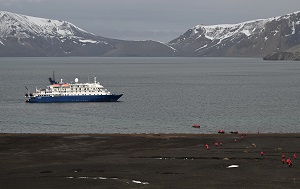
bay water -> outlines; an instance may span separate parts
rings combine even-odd
[[[0,133],[217,133],[219,129],[228,131],[272,133],[291,133],[300,132],[300,62],[278,61],[264,61],[258,58],[101,58],[97,57],[39,58],[11,58],[1,57],[0,62]],[[70,82],[77,78],[82,82],[93,81],[94,77],[112,93],[124,93],[119,102],[101,103],[54,103],[36,104],[25,103],[26,86],[32,93],[37,88],[44,88],[49,84],[48,80],[54,70],[56,80],[63,79],[64,82]],[[196,123],[200,124],[200,129],[191,127]]]

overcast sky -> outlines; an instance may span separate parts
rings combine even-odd
[[[0,0],[0,10],[5,11],[32,16],[52,19],[56,19],[68,21],[85,30],[101,36],[112,38],[134,40],[155,40],[167,42],[175,38],[184,33],[188,29],[200,24],[210,25],[221,24],[232,24],[250,20],[279,16],[297,11],[300,11],[300,0]]]

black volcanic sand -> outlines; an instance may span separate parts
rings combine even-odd
[[[300,134],[248,134],[243,140],[241,134],[195,135],[191,134],[157,135],[120,135],[116,134],[110,135],[99,134],[79,135],[57,134],[0,134],[0,189],[10,188],[35,189],[53,188],[57,189],[100,188],[202,188],[300,188]],[[281,157],[283,153],[288,157],[292,158],[292,167],[282,163]],[[216,147],[213,143],[222,141],[223,145]],[[226,168],[231,165],[238,165],[238,168]],[[293,159],[294,154],[298,155],[299,159]],[[210,150],[206,149],[205,144],[209,144]],[[259,154],[263,151],[264,155]]]

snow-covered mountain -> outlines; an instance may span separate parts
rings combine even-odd
[[[113,49],[113,45],[118,41],[98,36],[83,30],[68,22],[64,21],[47,19],[28,16],[2,11],[0,14],[0,56],[68,56],[93,55],[97,54],[101,55]]]
[[[131,42],[130,45],[131,50],[129,55],[125,52],[128,42],[123,40],[112,39],[99,36],[86,31],[68,22],[59,20],[40,18],[17,14],[3,11],[0,11],[0,56],[119,56],[161,56],[172,55],[174,51],[172,48],[162,43],[151,41],[145,41]],[[155,51],[149,50],[154,47]]]
[[[198,25],[188,30],[182,35],[168,43],[164,43],[153,41],[129,41],[107,38],[96,35],[86,31],[70,23],[65,21],[33,17],[8,12],[0,11],[0,56],[219,56],[262,57],[275,52],[281,52],[300,44],[300,11],[282,16],[244,22],[237,24],[227,24],[207,26],[202,25]]]
[[[2,11],[0,14],[0,37],[7,37],[28,38],[34,35],[43,35],[51,37],[58,37],[63,38],[67,37],[74,38],[79,38],[76,36],[94,36],[94,35],[81,29],[70,23],[65,21],[57,20],[53,20],[47,19],[28,16],[11,13]]]
[[[287,49],[300,43],[300,12],[295,12],[287,15],[265,19],[262,19],[244,22],[237,24],[229,24],[206,26],[202,25],[198,25],[190,29],[180,36],[168,43],[177,50],[179,56],[248,56],[261,57],[266,55],[275,51],[281,51]]]

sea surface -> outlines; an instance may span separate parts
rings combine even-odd
[[[300,132],[300,62],[278,61],[266,61],[256,58],[124,58],[73,57],[69,58],[0,58],[0,133],[217,133],[219,129],[229,131],[271,133],[291,133]],[[119,102],[105,103],[65,103],[33,104],[25,103],[26,86],[30,91],[49,85],[48,79],[54,70],[56,80],[63,79],[64,82],[70,82],[77,78],[82,82],[93,81],[94,77],[112,93],[124,93]],[[200,124],[200,128],[192,128],[195,123]]]

